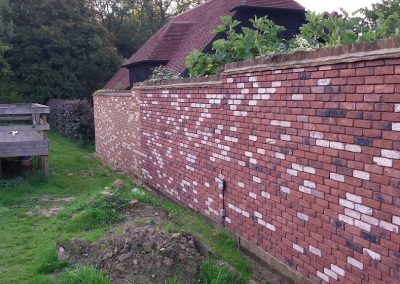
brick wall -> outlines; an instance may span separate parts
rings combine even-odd
[[[98,93],[94,97],[94,110],[95,122],[96,144],[96,152],[101,160],[113,166],[117,169],[125,172],[131,176],[136,178],[141,176],[140,159],[140,130],[139,107],[136,96],[130,91],[125,92],[121,91],[115,92],[103,91]]]
[[[394,40],[354,46],[226,65],[221,77],[199,80],[172,81],[137,88],[135,92],[140,98],[140,144],[142,177],[145,182],[216,221],[222,223],[233,232],[315,283],[400,283],[400,58],[399,41]],[[110,162],[124,160],[129,165],[129,150],[120,157],[119,147],[132,139],[127,133],[138,130],[125,120],[103,131],[105,119],[113,119],[110,113],[119,113],[114,117],[133,115],[121,99],[107,96],[95,99],[97,132],[97,151]],[[222,180],[225,184],[225,191],[218,189]],[[227,212],[224,219],[219,213],[223,208]],[[116,147],[103,147],[112,143]]]

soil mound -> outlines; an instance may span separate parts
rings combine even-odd
[[[142,214],[137,214],[135,220],[130,220],[119,234],[112,232],[94,243],[88,243],[81,240],[72,240],[66,243],[56,245],[59,259],[68,260],[74,263],[97,267],[110,278],[113,283],[164,283],[169,279],[176,277],[179,283],[194,283],[198,282],[199,269],[203,259],[209,250],[199,242],[196,237],[188,233],[171,233],[160,230],[157,226],[163,218],[161,212],[155,212],[148,206],[138,206],[135,211]],[[149,215],[156,218],[149,226]],[[143,218],[148,222],[141,222]]]

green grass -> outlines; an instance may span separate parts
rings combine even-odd
[[[210,224],[206,218],[170,202],[162,200],[143,190],[133,193],[129,190],[134,186],[126,177],[112,172],[98,162],[88,148],[82,149],[75,144],[50,132],[50,176],[47,180],[36,174],[11,180],[0,180],[0,267],[1,283],[50,283],[59,282],[58,276],[47,274],[66,270],[69,263],[59,263],[55,254],[56,241],[77,238],[93,241],[101,237],[111,228],[112,224],[121,220],[120,212],[126,208],[128,200],[135,198],[140,201],[169,211],[172,221],[165,226],[165,230],[175,232],[185,231],[193,233],[214,251],[213,260],[208,259],[203,265],[201,276],[205,283],[231,283],[229,282],[212,282],[212,279],[234,279],[235,283],[243,283],[249,279],[249,260],[239,252],[235,240],[225,231]],[[44,203],[39,199],[44,195],[59,197],[73,197],[77,198],[55,217],[29,216],[25,213],[33,209],[39,204]],[[99,277],[105,281],[99,273],[92,268],[83,268],[63,273],[61,277],[62,283],[107,283],[109,282],[89,282]],[[239,276],[235,277],[215,264],[217,260],[222,260],[236,269]],[[118,191],[110,189],[111,183],[118,177],[126,182],[126,189]],[[111,191],[115,194],[111,198],[100,194],[104,190]],[[168,283],[176,283],[176,279],[171,279]]]
[[[81,268],[74,270],[68,271],[63,274],[60,279],[60,284],[83,284],[81,283],[88,284],[111,284],[111,283],[107,277],[94,268],[92,267],[81,267]]]

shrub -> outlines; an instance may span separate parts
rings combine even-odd
[[[318,14],[313,12],[306,13],[306,21],[300,29],[300,33],[294,39],[287,41],[281,39],[279,34],[286,29],[275,24],[266,17],[257,18],[250,20],[253,26],[252,28],[241,27],[242,32],[237,32],[237,27],[242,23],[228,16],[222,17],[223,24],[216,27],[212,33],[222,35],[222,39],[215,41],[212,46],[213,54],[205,54],[196,49],[186,57],[186,66],[191,77],[215,75],[220,67],[227,63],[256,58],[258,56],[263,56],[286,52],[304,51],[370,41],[400,36],[400,2],[396,0],[386,0],[379,4],[373,5],[371,9],[360,9],[358,14],[351,16],[344,10],[340,12]]]
[[[53,130],[68,138],[81,142],[83,144],[92,144],[94,140],[94,117],[93,108],[90,102],[86,100],[69,100],[53,99],[48,102],[50,110],[49,122]]]

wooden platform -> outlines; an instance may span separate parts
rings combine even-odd
[[[16,157],[35,156],[41,157],[43,167],[46,177],[48,174],[48,149],[49,145],[47,135],[47,131],[51,128],[47,122],[47,116],[50,107],[38,104],[9,104],[11,105],[0,104],[0,131],[0,158]],[[1,175],[1,162],[0,164],[0,177]],[[26,123],[21,123],[22,120]]]

